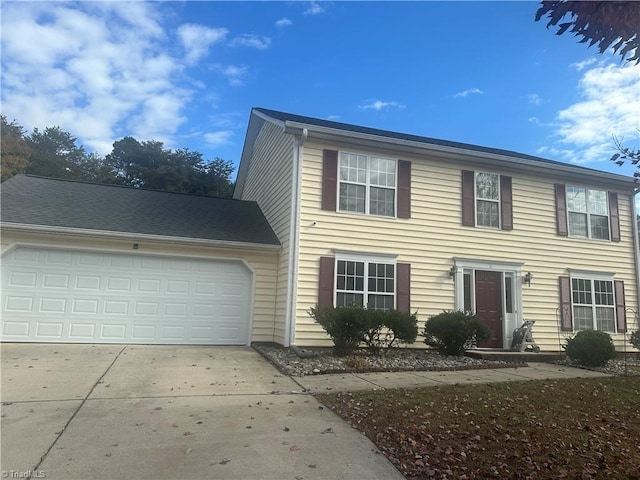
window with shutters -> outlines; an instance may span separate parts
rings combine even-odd
[[[475,178],[476,204],[476,225],[487,227],[500,228],[500,198],[499,175],[490,173],[476,172]]]
[[[476,171],[462,170],[462,225],[473,227],[484,227],[511,231],[514,227],[513,222],[512,177],[493,173]]]
[[[396,160],[354,153],[340,152],[338,169],[339,177],[339,192],[338,211],[355,212],[367,214],[394,217],[396,213],[396,184],[397,180],[396,165]]]
[[[585,188],[573,186],[566,186],[566,196],[568,220],[568,232],[570,236],[582,237],[606,240],[610,240],[609,221],[609,215],[608,196],[606,191]]]
[[[589,278],[571,277],[571,288],[574,328],[574,330],[585,330],[589,329],[600,330],[612,333],[616,333],[616,306],[614,294],[614,284],[613,280],[597,278]]]
[[[378,260],[362,259],[338,259],[336,261],[336,306],[342,306],[359,305],[381,310],[389,310],[395,308],[395,293],[396,289],[395,280],[395,263],[382,263]]]

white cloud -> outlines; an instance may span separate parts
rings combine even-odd
[[[390,108],[398,108],[402,109],[406,106],[399,103],[395,101],[386,102],[388,101],[374,100],[376,101],[370,101],[363,105],[359,106],[360,109],[365,110],[371,109],[374,110],[379,111]]]
[[[571,64],[570,66],[574,68],[578,71],[582,71],[585,68],[597,62],[598,61],[594,58],[590,58],[590,59],[580,62],[576,62]]]
[[[275,25],[279,28],[281,28],[289,26],[293,24],[293,23],[290,19],[286,18],[281,18],[275,22]]]
[[[227,65],[225,66],[217,64],[212,66],[212,69],[219,72],[226,77],[230,85],[235,86],[240,86],[244,85],[243,78],[249,71],[249,67],[244,65]]]
[[[528,100],[530,104],[538,106],[539,105],[542,103],[542,99],[539,94],[534,93],[528,95]]]
[[[208,102],[214,110],[220,93],[195,80],[186,78],[186,68],[205,57],[213,45],[227,40],[228,32],[225,28],[213,28],[192,24],[185,24],[172,31],[166,28],[165,18],[167,10],[161,3],[127,2],[8,2],[2,6],[1,43],[1,95],[2,113],[11,119],[15,119],[29,131],[36,127],[58,126],[78,138],[88,151],[104,155],[110,152],[114,141],[129,134],[141,140],[158,140],[173,148],[177,138],[183,138],[190,133],[178,131],[185,122],[186,108],[198,94],[198,102]],[[232,142],[234,131],[243,126],[236,121],[233,125],[221,126],[212,121],[208,127],[221,130],[206,134],[206,141],[213,146]],[[226,65],[219,70],[231,85],[240,85],[250,69],[243,65]],[[236,38],[236,44],[262,49],[269,47],[270,38],[252,35],[242,35]]]
[[[463,98],[468,96],[472,94],[481,94],[485,93],[481,90],[477,88],[471,88],[454,94],[454,98]]]
[[[608,160],[614,151],[612,136],[620,138],[627,137],[635,138],[640,127],[640,65],[620,65],[612,63],[607,65],[600,65],[585,71],[578,85],[582,100],[558,112],[556,126],[557,143],[552,146],[558,150],[562,159],[577,163],[587,163],[597,161]]]
[[[230,43],[231,46],[243,46],[248,47],[255,48],[259,50],[264,50],[270,47],[271,41],[269,37],[264,36],[260,36],[252,34],[242,34],[232,40]]]
[[[317,15],[323,13],[325,11],[324,7],[317,2],[315,1],[311,1],[308,6],[306,10],[304,12],[305,15]]]
[[[220,131],[205,133],[203,136],[204,139],[210,147],[215,147],[226,144],[230,143],[231,139],[233,135],[233,131],[229,130],[224,130]]]
[[[124,4],[119,2],[69,4],[54,2],[11,2],[3,5],[1,46],[2,50],[2,111],[10,118],[16,118],[27,130],[57,125],[74,135],[88,150],[104,154],[109,153],[114,140],[125,135],[134,135],[141,140],[155,139],[169,141],[184,121],[183,110],[192,97],[192,92],[177,87],[177,78],[184,68],[180,60],[168,54],[170,39],[162,25],[157,6],[138,2]]]
[[[208,53],[210,46],[224,39],[228,33],[228,30],[224,28],[210,28],[205,26],[192,24],[184,24],[178,27],[177,34],[186,52],[185,61],[189,64],[194,64]]]

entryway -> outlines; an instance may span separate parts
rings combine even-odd
[[[456,309],[475,312],[482,318],[493,334],[493,340],[477,345],[482,348],[508,349],[511,344],[514,329],[522,322],[522,284],[521,275],[523,263],[499,262],[454,258],[454,276],[456,296]]]

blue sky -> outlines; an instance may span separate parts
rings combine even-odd
[[[108,154],[114,141],[129,135],[141,140],[160,140],[172,148],[185,147],[202,152],[207,159],[219,157],[238,163],[251,107],[257,106],[348,123],[516,151],[617,173],[632,174],[633,167],[619,168],[608,160],[614,152],[612,135],[616,135],[632,148],[640,148],[640,66],[621,63],[618,56],[600,54],[568,35],[558,36],[542,22],[533,21],[539,2],[125,2],[2,2],[2,113],[29,130],[57,125],[73,134],[88,151]]]

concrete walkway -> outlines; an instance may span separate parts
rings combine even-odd
[[[339,374],[297,377],[292,378],[306,391],[312,393],[329,393],[343,391],[374,390],[398,388],[408,388],[427,387],[443,385],[489,383],[515,381],[552,379],[605,377],[610,376],[603,373],[558,365],[541,363],[531,363],[526,367],[486,369],[456,371],[418,372],[394,372],[350,374]]]
[[[324,375],[290,378],[283,375],[251,348],[219,347],[24,344],[2,344],[1,351],[2,364],[1,465],[2,478],[91,479],[190,479],[194,478],[306,480],[321,479],[404,479],[368,439],[320,404],[308,393],[327,393],[341,391],[560,378],[605,376],[600,373],[546,364],[532,364],[528,367],[444,372],[414,372]]]

